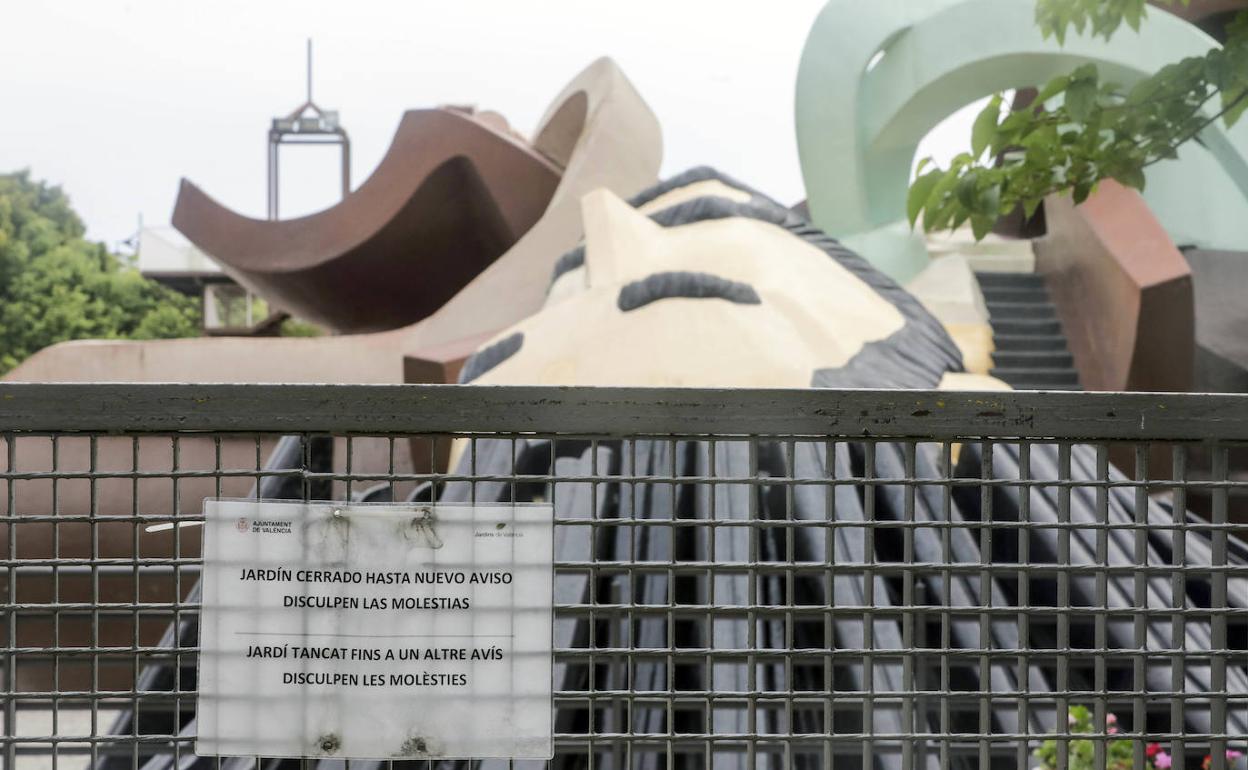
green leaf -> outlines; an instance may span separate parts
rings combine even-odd
[[[1134,84],[1128,92],[1123,102],[1126,106],[1146,104],[1158,88],[1159,75],[1155,75],[1143,79]]]
[[[1042,104],[1065,90],[1069,85],[1071,81],[1071,75],[1060,75],[1051,79],[1039,90],[1036,100],[1036,104]]]
[[[998,134],[1007,143],[1016,143],[1018,134],[1028,129],[1030,125],[1037,120],[1036,114],[1029,108],[1010,112],[997,128]]]
[[[1079,181],[1073,188],[1072,192],[1074,202],[1077,204],[1084,202],[1090,195],[1093,190],[1092,183],[1085,181]]]
[[[990,218],[994,223],[1000,217],[1001,193],[1001,189],[999,185],[995,184],[991,184],[980,191],[976,204],[976,210],[980,215]]]
[[[942,170],[937,168],[915,179],[909,190],[907,198],[907,215],[912,228],[916,225],[918,217],[927,204],[933,190],[946,173]]]
[[[953,163],[940,180],[932,191],[930,196],[932,200],[941,198],[949,192],[958,181],[961,175],[961,170],[965,164],[958,163],[956,157]]]
[[[1228,58],[1221,49],[1215,48],[1207,53],[1204,59],[1204,77],[1215,88],[1224,89],[1228,84],[1228,77],[1234,74],[1229,69]]]
[[[1124,10],[1124,18],[1126,22],[1132,30],[1138,32],[1140,28],[1140,23],[1142,19],[1146,14],[1145,6],[1141,4],[1128,3],[1127,7]]]
[[[1072,72],[1071,81],[1066,91],[1065,105],[1067,111],[1073,119],[1079,122],[1086,122],[1094,109],[1096,102],[1098,74],[1094,65],[1084,65]]]
[[[977,171],[970,171],[959,180],[954,190],[954,194],[956,199],[963,208],[970,210],[974,210],[976,203],[978,176]]]
[[[996,94],[988,102],[976,118],[973,124],[971,142],[973,156],[978,159],[993,143],[996,137],[1002,102],[1001,94]]]
[[[970,217],[973,236],[977,242],[983,239],[992,229],[996,222],[996,218],[975,214]]]
[[[940,172],[941,176],[932,190],[923,206],[924,214],[924,229],[930,232],[941,230],[952,215],[952,209],[956,206],[956,202],[947,197],[949,192],[958,181],[960,177],[960,167],[956,164],[946,171]]]
[[[960,210],[954,198],[939,199],[930,203],[924,214],[924,225],[926,230],[930,232],[949,229],[949,223],[956,211]]]
[[[1228,129],[1234,126],[1235,124],[1248,108],[1248,87],[1240,87],[1233,95],[1223,91],[1222,96],[1223,121]]]
[[[1126,186],[1142,192],[1146,183],[1146,177],[1141,167],[1135,166],[1119,171],[1114,177],[1115,179]]]
[[[1039,197],[1029,197],[1023,201],[1023,208],[1025,216],[1029,219],[1033,217],[1039,207],[1043,202],[1043,198]]]

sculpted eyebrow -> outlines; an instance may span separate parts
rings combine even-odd
[[[565,274],[583,266],[585,262],[585,249],[584,245],[580,245],[561,256],[554,267],[550,281],[551,286],[561,277]]]
[[[458,379],[460,384],[468,384],[499,365],[517,353],[523,345],[524,337],[522,332],[517,332],[479,351],[469,358],[462,369]]]
[[[762,302],[752,286],[707,273],[678,271],[656,273],[626,285],[621,289],[617,302],[619,309],[625,312],[637,309],[658,300],[671,298],[721,299],[740,304],[756,305]]]

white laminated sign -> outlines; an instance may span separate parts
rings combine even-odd
[[[206,501],[196,754],[390,759],[467,758],[549,759],[553,754],[551,692],[553,511],[548,505],[353,504],[210,500]]]

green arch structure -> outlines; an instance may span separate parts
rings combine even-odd
[[[802,54],[796,89],[796,125],[800,159],[812,220],[902,282],[921,270],[929,258],[922,238],[905,222],[905,199],[918,142],[947,115],[990,93],[1044,82],[1085,62],[1097,63],[1102,78],[1127,86],[1182,57],[1202,55],[1218,43],[1189,22],[1154,8],[1138,33],[1122,28],[1111,40],[1071,34],[1063,45],[1043,39],[1034,22],[1035,0],[830,0],[814,23]],[[1176,244],[1248,251],[1248,119],[1228,131],[1220,123],[1201,133],[1202,146],[1190,141],[1175,159],[1149,167],[1144,197]]]

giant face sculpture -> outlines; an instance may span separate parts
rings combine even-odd
[[[960,354],[938,322],[896,284],[774,202],[708,170],[694,170],[642,195],[632,207],[604,190],[589,194],[581,202],[586,243],[559,261],[545,306],[535,315],[505,331],[469,361],[461,380],[482,384],[750,387],[936,387],[961,370]]]

